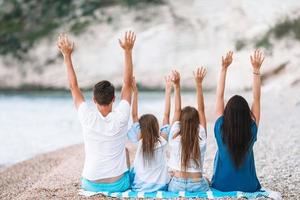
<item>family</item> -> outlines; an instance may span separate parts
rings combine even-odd
[[[167,191],[174,191],[205,192],[211,187],[221,191],[233,191],[254,192],[262,188],[256,174],[253,147],[256,140],[260,116],[260,99],[261,89],[260,68],[264,60],[263,54],[257,50],[249,57],[253,68],[253,101],[250,109],[246,100],[241,96],[234,94],[225,105],[224,94],[227,71],[233,59],[233,52],[229,51],[222,59],[219,80],[217,85],[214,133],[217,145],[217,150],[214,161],[213,176],[210,181],[203,175],[203,167],[207,141],[207,134],[205,108],[202,86],[207,70],[202,67],[193,71],[195,82],[197,101],[197,109],[191,106],[181,107],[180,73],[174,69],[165,79],[165,107],[161,128],[157,119],[153,114],[145,114],[138,117],[138,90],[133,72],[132,51],[136,38],[134,32],[128,31],[119,43],[124,52],[125,62],[123,73],[123,83],[121,91],[121,100],[117,106],[113,106],[115,99],[115,87],[108,81],[104,80],[97,83],[93,89],[93,95],[94,107],[87,104],[78,84],[72,61],[72,54],[74,45],[65,34],[59,36],[57,46],[63,55],[68,77],[70,89],[82,128],[85,152],[85,158],[81,181],[81,187],[85,190],[95,192],[99,191],[120,192],[128,190],[150,192],[162,190]],[[138,144],[133,165],[130,167],[129,153],[125,146],[127,139]],[[175,110],[171,122],[170,117],[171,95],[173,89],[174,91]],[[128,130],[128,124],[131,112],[133,124]]]

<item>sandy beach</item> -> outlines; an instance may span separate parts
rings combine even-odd
[[[299,88],[293,87],[287,90],[269,91],[263,92],[262,99],[262,114],[261,123],[259,128],[258,139],[254,149],[255,153],[256,168],[259,179],[263,187],[266,187],[281,193],[284,199],[298,199],[300,192],[300,159],[299,154],[300,150],[299,139],[300,123],[299,119],[300,115],[300,96]],[[84,152],[83,145],[79,144],[65,148],[49,153],[37,156],[34,158],[14,165],[9,167],[0,169],[0,199],[86,199],[77,195],[80,185],[79,181],[84,159]],[[216,145],[213,134],[212,119],[211,115],[208,113],[210,121],[208,128],[208,145],[204,168],[206,172],[206,176],[211,178],[212,174],[213,161],[216,150]],[[131,154],[133,160],[135,148],[128,143]],[[212,110],[213,103],[207,102],[208,110]],[[100,199],[98,196],[89,199]],[[245,94],[249,98],[250,94]],[[288,105],[286,99],[289,98]]]
[[[208,137],[204,165],[204,176],[211,180],[213,173],[213,164],[217,148],[214,133],[214,123],[215,95],[223,56],[229,51],[234,51],[233,62],[227,74],[226,83],[225,101],[235,94],[244,96],[251,106],[252,101],[253,69],[249,56],[257,49],[261,50],[266,58],[261,68],[261,114],[257,137],[254,149],[256,172],[262,187],[281,193],[283,199],[300,200],[300,6],[300,0],[256,0],[250,1],[227,0],[205,1],[160,0],[66,1],[0,0],[0,200],[55,199],[112,199],[99,195],[89,198],[79,196],[80,180],[84,162],[84,148],[82,131],[69,86],[79,86],[87,103],[94,106],[93,93],[94,84],[102,80],[109,80],[116,88],[116,102],[120,101],[120,91],[124,82],[124,69],[128,71],[128,51],[124,56],[123,47],[119,45],[118,38],[122,41],[125,31],[133,31],[138,35],[132,51],[133,71],[139,90],[139,114],[152,113],[161,123],[165,101],[164,93],[165,83],[163,77],[175,69],[181,72],[182,106],[196,106],[195,83],[192,72],[198,67],[205,66],[208,72],[203,83]],[[69,55],[62,56],[60,52],[62,46],[67,40],[56,40],[66,33],[73,44],[72,65],[69,61]],[[129,150],[132,164],[137,147],[128,141],[126,145]],[[174,103],[172,98],[171,117],[174,109]],[[73,73],[73,68],[76,73],[76,79]],[[133,124],[130,118],[129,125]]]

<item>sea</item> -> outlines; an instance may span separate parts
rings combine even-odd
[[[82,143],[83,139],[81,129],[71,95],[68,91],[17,91],[13,92],[0,92],[0,139],[1,143],[0,148],[0,167],[9,166],[14,164],[31,158],[37,155],[75,144]],[[155,115],[161,123],[164,106],[164,92],[159,92],[139,92],[139,114],[151,113]],[[194,92],[183,92],[183,104],[195,104],[196,100],[196,96]],[[93,104],[91,92],[86,92],[84,95],[87,102]],[[115,105],[120,101],[117,98]],[[119,93],[115,96],[120,97]]]

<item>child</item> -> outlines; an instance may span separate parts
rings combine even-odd
[[[164,80],[166,81],[165,88],[165,110],[163,122],[163,126],[160,130],[157,118],[151,114],[145,114],[138,118],[138,89],[134,80],[133,87],[133,91],[134,95],[133,100],[132,116],[134,124],[128,133],[129,139],[134,142],[138,142],[138,145],[134,161],[132,172],[133,175],[132,190],[137,191],[152,192],[160,190],[167,190],[167,185],[170,179],[169,177],[167,163],[166,159],[167,141],[169,129],[170,100],[172,84],[171,83],[171,77],[169,76]]]
[[[188,106],[182,109],[181,108],[180,81],[180,75],[177,71],[173,71],[173,81],[175,89],[175,112],[169,138],[170,152],[169,168],[173,171],[173,176],[169,184],[168,189],[170,191],[174,191],[204,192],[210,189],[207,180],[203,176],[203,165],[206,148],[206,120],[204,108],[204,101],[202,89],[202,82],[206,74],[206,69],[202,67],[198,69],[194,74],[196,84],[197,94],[198,110],[192,107]]]
[[[125,146],[127,127],[130,115],[131,92],[133,71],[132,60],[132,49],[136,38],[134,32],[125,33],[124,41],[119,40],[120,46],[124,49],[125,57],[125,65],[123,79],[123,84],[121,94],[121,101],[117,107],[113,110],[113,104],[115,100],[115,90],[113,85],[108,81],[101,81],[94,86],[93,93],[93,98],[96,109],[90,108],[86,102],[78,85],[76,75],[72,63],[71,57],[73,49],[73,43],[69,41],[66,35],[61,35],[58,40],[58,47],[64,57],[71,92],[83,131],[84,144],[85,148],[85,159],[82,177],[82,188],[86,190],[95,192],[99,191],[120,192],[127,190],[130,186],[130,182],[128,168],[126,161],[126,153]]]
[[[212,187],[222,191],[233,191],[254,192],[260,189],[261,187],[256,175],[253,151],[253,145],[257,138],[257,129],[260,118],[260,90],[261,86],[260,73],[260,68],[264,59],[264,58],[261,52],[257,50],[254,53],[254,57],[250,56],[253,69],[253,99],[252,109],[250,110],[248,103],[243,97],[236,95],[229,100],[224,109],[224,95],[226,74],[228,67],[232,62],[232,52],[228,52],[225,58],[222,57],[222,66],[217,90],[216,111],[217,118],[214,129],[215,136],[218,146],[218,150],[215,157],[214,166],[214,173],[212,179]]]

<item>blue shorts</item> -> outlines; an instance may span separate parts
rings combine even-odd
[[[86,179],[82,177],[81,180],[81,188],[87,191],[98,192],[102,191],[109,192],[123,192],[129,189],[130,187],[130,178],[129,173],[128,171],[124,173],[124,174],[120,179],[112,183],[96,183]]]
[[[196,181],[192,179],[188,178],[188,179],[173,177],[172,178],[168,186],[168,191],[175,192],[181,191],[196,192],[205,192],[209,190],[209,186],[208,182],[205,178],[201,178],[201,179]]]

